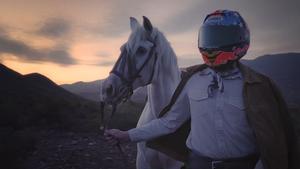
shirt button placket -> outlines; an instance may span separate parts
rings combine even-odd
[[[220,153],[223,154],[225,153],[225,149],[224,130],[223,119],[222,115],[224,106],[224,92],[217,92],[216,103],[215,121],[216,136],[217,140],[218,148]]]

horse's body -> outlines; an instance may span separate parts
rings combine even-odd
[[[129,51],[136,51],[142,44],[146,44],[147,38],[145,39],[147,33],[154,39],[151,41],[155,46],[154,50],[157,58],[152,68],[146,67],[140,73],[140,79],[132,82],[132,88],[135,89],[138,87],[147,85],[147,89],[148,99],[137,125],[137,127],[141,126],[158,117],[158,115],[162,108],[167,105],[174,91],[180,80],[180,71],[177,62],[177,58],[170,45],[163,34],[151,25],[151,32],[145,28],[145,17],[144,20],[144,27],[139,24],[134,18],[131,18],[131,26],[132,32],[129,39],[126,44],[126,49]],[[144,142],[139,142],[137,145],[137,169],[179,169],[182,165],[182,163],[171,158],[157,151],[146,147]],[[107,78],[111,81],[106,90],[113,88],[121,88],[122,84],[122,79],[125,77],[117,78],[113,73]],[[149,71],[153,71],[153,75],[149,83],[145,85],[145,79],[149,79],[147,76],[152,73]],[[119,93],[114,93],[115,96],[119,96]],[[139,57],[136,53],[133,57]],[[120,87],[116,86],[117,83]],[[149,20],[148,24],[151,24]],[[137,64],[139,64],[137,59]]]
[[[141,126],[154,119],[158,117],[159,112],[161,111],[163,107],[167,105],[180,79],[180,72],[177,63],[175,54],[172,49],[170,45],[165,38],[163,34],[155,30],[157,33],[157,40],[160,42],[157,42],[158,52],[158,61],[155,68],[155,75],[152,83],[147,86],[148,99],[137,125],[137,127]],[[174,168],[179,168],[182,164],[174,160],[159,152],[152,149],[146,147],[145,142],[137,143],[138,152],[137,155],[137,168],[140,169],[149,168],[151,167],[144,165],[148,163],[153,169],[159,168],[170,169]]]

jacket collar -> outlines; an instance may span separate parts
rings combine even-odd
[[[250,83],[248,84],[256,83],[260,83],[262,82],[262,78],[260,74],[255,71],[247,66],[246,66],[243,64],[239,62],[238,61],[238,66],[240,69],[244,78],[245,83]]]

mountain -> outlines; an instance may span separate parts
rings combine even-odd
[[[0,135],[6,132],[28,128],[47,129],[53,127],[57,127],[61,129],[80,130],[98,130],[100,118],[99,115],[99,103],[85,99],[78,95],[72,93],[59,86],[46,77],[38,73],[34,73],[23,75],[9,68],[0,63]],[[116,112],[111,125],[126,128],[130,128],[135,126],[140,114],[141,104],[136,104],[132,102],[119,105],[120,108]],[[74,86],[69,86],[75,90],[80,91],[80,85],[84,89],[88,89],[91,91],[97,90],[98,84],[101,81],[97,81],[87,84],[82,82],[78,83]],[[107,107],[104,112],[110,111],[110,107]],[[91,94],[97,94],[97,91]],[[131,116],[127,115],[131,112]]]
[[[300,74],[300,53],[282,53],[284,54],[266,55],[257,58],[253,60],[242,60],[242,62],[257,71],[270,77],[278,86],[289,105],[292,106],[294,105],[300,107],[300,78],[298,78]]]
[[[2,64],[0,64],[0,153],[1,163],[3,168],[24,168],[16,165],[21,165],[20,160],[22,161],[26,157],[35,149],[41,135],[40,133],[51,129],[79,131],[88,131],[97,130],[99,117],[97,117],[98,107],[96,103],[86,100],[65,90],[43,75],[35,73],[23,75],[9,68]]]
[[[285,98],[290,105],[300,105],[300,78],[296,78],[300,75],[300,68],[299,70],[300,62],[300,53],[284,53],[282,54],[277,54],[260,56],[253,60],[242,60],[243,63],[249,66],[255,70],[270,77],[278,86],[282,92]],[[99,87],[102,80],[92,82],[79,82],[72,84],[61,85],[62,87],[71,92],[79,95],[85,98],[96,101],[98,100]],[[141,103],[145,101],[147,92],[145,86],[135,91],[131,99],[132,101]]]
[[[62,88],[46,77],[37,73],[22,75],[1,64],[0,65],[0,126],[9,126],[15,129],[38,125],[45,126],[57,126],[69,128],[76,127],[77,122],[85,122],[81,119],[87,119],[92,117],[90,116],[95,116],[95,112],[97,112],[97,104],[86,100]]]
[[[65,89],[86,99],[93,101],[99,101],[99,95],[100,85],[103,80],[95,80],[97,81],[87,82],[82,82],[82,81],[71,84],[64,84],[60,86]],[[137,103],[144,103],[146,99],[146,93],[147,95],[146,87],[141,87],[134,91],[134,92],[130,100]]]
[[[2,79],[14,79],[19,77],[22,76],[22,75],[15,71],[11,69],[10,69],[4,65],[0,63],[0,69],[1,77],[0,81]]]
[[[101,158],[105,155],[103,145],[109,148],[99,134],[100,117],[99,116],[99,104],[95,102],[87,100],[62,88],[46,77],[38,73],[34,73],[23,75],[9,68],[0,63],[0,158],[2,168],[33,168],[39,165],[43,168],[46,166],[53,166],[54,159],[59,160],[53,168],[70,168],[71,164],[76,163],[76,165],[82,161],[83,157],[88,157],[80,150],[88,148],[90,149],[89,153],[97,154],[91,157],[97,156]],[[143,106],[132,103],[126,103],[120,105],[112,120],[110,120],[109,127],[118,128],[125,130],[136,126],[136,124]],[[75,150],[78,150],[75,161],[68,161]],[[103,162],[97,158],[97,168],[102,168]],[[109,107],[104,110],[106,115],[111,109]],[[56,156],[62,153],[65,149],[64,157]],[[77,145],[85,141],[86,145]],[[91,142],[91,140],[96,140],[97,142]],[[67,145],[70,144],[70,147],[61,145]],[[67,165],[62,167],[62,163]],[[64,141],[65,138],[70,140]],[[25,167],[27,165],[32,167]]]
[[[67,90],[78,95],[90,100],[97,101],[99,100],[99,96],[100,84],[102,80],[95,80],[97,81],[87,82],[82,82],[82,81],[71,84],[65,84],[60,86]]]

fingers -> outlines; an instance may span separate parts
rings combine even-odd
[[[115,140],[119,142],[122,141],[120,142],[125,142],[130,141],[129,136],[127,131],[123,131],[116,129],[107,129],[109,130],[105,130],[104,135],[107,141]]]
[[[119,142],[117,138],[115,138],[112,136],[105,136],[105,140],[108,144],[113,145],[115,145]]]
[[[104,131],[104,136],[110,137],[108,136],[113,137],[117,137],[118,129],[108,129]]]
[[[111,140],[107,140],[107,143],[113,146],[117,145],[118,143],[119,145],[119,141],[116,139],[109,139]]]
[[[104,135],[104,137],[107,143],[111,145],[115,145],[119,143],[119,140],[117,134],[118,133],[116,129],[112,129],[108,130],[105,130]]]
[[[115,139],[115,135],[109,130],[105,130],[104,132],[104,136],[106,140],[108,140]]]

